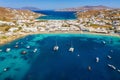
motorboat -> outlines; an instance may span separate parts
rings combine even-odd
[[[69,50],[70,52],[74,52],[74,48],[72,47],[70,47]]]
[[[96,61],[98,64],[99,60],[99,57],[96,57]]]
[[[28,49],[31,47],[29,46],[25,47]]]
[[[7,47],[6,52],[8,52],[12,49],[8,48]]]
[[[60,46],[55,45],[57,46],[54,46],[54,51],[58,51],[59,47]]]
[[[28,53],[26,51],[22,51],[21,54],[24,55]]]

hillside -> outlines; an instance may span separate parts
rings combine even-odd
[[[42,14],[38,14],[30,11],[28,10],[19,10],[7,8],[0,7],[0,20],[6,21],[7,20],[21,19],[34,19],[40,16],[42,16]]]
[[[100,27],[98,28],[103,27],[107,28],[112,29],[112,27],[117,28],[115,27],[120,26],[120,9],[115,9],[109,10],[103,9],[105,10],[90,10],[82,12],[77,12],[78,19],[81,20],[82,20],[83,23],[86,23],[86,25],[92,27],[97,28]]]
[[[111,18],[116,19],[120,19],[120,9],[116,9],[108,10],[104,9],[102,10],[90,10],[82,12],[77,12],[78,19],[79,18],[92,18],[93,17],[107,19],[107,18],[110,19]]]

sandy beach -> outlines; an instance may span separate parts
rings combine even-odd
[[[33,32],[29,33],[25,33],[12,36],[8,36],[5,38],[0,37],[0,45],[6,44],[14,40],[24,37],[28,35],[37,34],[89,34],[96,35],[100,35],[103,36],[101,35],[108,36],[120,37],[120,35],[116,34],[108,34],[96,33],[88,32],[74,31],[69,31],[63,32],[65,31],[61,31],[49,32],[45,31],[43,32],[37,32],[31,33]]]

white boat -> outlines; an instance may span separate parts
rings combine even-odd
[[[37,52],[37,48],[36,47],[33,51],[34,53]]]
[[[2,49],[0,49],[0,52],[2,52]]]
[[[99,60],[99,57],[96,57],[96,61],[98,64]]]
[[[3,71],[6,72],[7,70],[7,68],[4,68]]]
[[[9,70],[11,68],[8,67],[6,68],[4,68],[3,71],[5,72]]]
[[[59,48],[60,47],[56,45],[55,47],[54,45],[54,51],[57,51]]]
[[[18,45],[15,45],[15,48],[18,48]]]
[[[106,44],[106,42],[104,41],[101,42],[104,44]]]
[[[88,70],[91,71],[92,70],[91,66],[88,66]]]
[[[116,67],[110,64],[108,64],[109,67],[115,70],[116,70]]]
[[[70,52],[74,52],[74,48],[72,47],[70,47],[69,50]]]
[[[12,49],[8,48],[7,47],[6,52],[8,52]]]
[[[112,58],[110,55],[106,56],[110,59]]]
[[[28,50],[30,47],[31,46],[27,46]]]

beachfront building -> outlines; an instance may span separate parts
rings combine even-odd
[[[28,27],[24,26],[22,29],[23,32],[37,32],[39,30],[35,27]]]
[[[14,27],[12,28],[11,28],[7,31],[11,32],[14,32],[18,30],[20,28]]]

